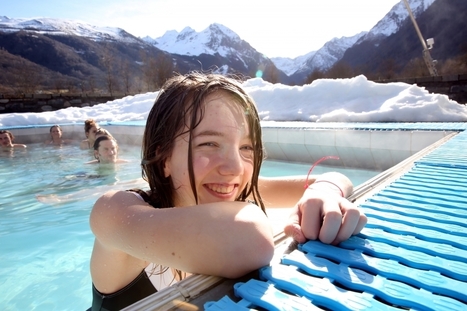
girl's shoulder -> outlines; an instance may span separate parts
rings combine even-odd
[[[87,139],[82,141],[81,141],[80,145],[80,149],[90,149],[89,145],[89,141]]]

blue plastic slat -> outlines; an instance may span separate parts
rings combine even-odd
[[[405,235],[399,235],[375,228],[363,228],[358,236],[372,240],[382,242],[399,247],[423,252],[435,256],[452,260],[463,261],[467,261],[467,250],[457,248],[447,244],[442,244],[429,241],[420,240],[413,236]]]
[[[451,169],[451,176],[444,176],[439,173],[440,172],[434,171],[431,174],[424,171],[423,174],[419,173],[413,170],[408,174],[403,175],[398,179],[398,183],[402,184],[402,185],[411,187],[414,186],[422,186],[427,189],[431,192],[459,196],[464,197],[466,196],[467,186],[462,179],[467,178],[467,174],[460,174]],[[425,182],[428,175],[430,179],[429,183]]]
[[[467,218],[464,218],[465,213],[461,210],[457,211],[454,210],[452,214],[444,213],[444,208],[439,208],[433,209],[424,205],[422,209],[418,206],[415,206],[409,202],[401,200],[397,202],[399,204],[394,204],[389,200],[385,200],[381,197],[375,197],[370,199],[369,199],[364,203],[360,204],[360,207],[367,209],[367,208],[384,212],[391,212],[407,216],[416,217],[438,221],[444,223],[459,225],[464,226],[467,222]],[[367,215],[367,210],[364,211]]]
[[[467,187],[461,187],[452,183],[444,183],[440,181],[435,181],[437,186],[440,186],[436,189],[431,186],[423,186],[422,181],[418,181],[417,185],[408,183],[406,179],[398,179],[395,183],[391,184],[390,190],[400,195],[409,195],[417,197],[419,200],[424,199],[430,199],[434,197],[442,198],[454,204],[458,202],[465,203],[465,199],[467,198]],[[411,173],[405,175],[410,177]],[[448,187],[451,189],[446,189]]]
[[[361,254],[361,250],[350,250],[324,244],[317,241],[310,241],[300,246],[300,249],[310,253],[306,254],[296,251],[283,257],[281,261],[285,264],[294,264],[291,262],[301,262],[305,265],[307,261],[314,263],[317,261],[313,258],[316,255],[349,265],[351,267],[361,269],[376,275],[380,275],[393,280],[400,281],[427,290],[431,292],[458,299],[467,303],[467,283],[444,276],[437,272],[424,270],[419,270],[408,267],[390,259],[382,259]]]
[[[370,311],[401,310],[385,304],[373,298],[373,295],[366,293],[358,293],[340,288],[335,286],[327,279],[316,278],[299,272],[293,267],[278,264],[273,266],[261,268],[260,273],[261,278],[268,280],[274,283],[276,287],[298,295],[307,297],[313,300],[316,304],[333,310],[352,311],[363,310]]]
[[[371,208],[371,204],[362,204],[361,206],[368,209],[365,210],[365,214],[372,219],[376,218],[382,220],[390,221],[392,223],[398,223],[407,225],[411,226],[415,228],[419,228],[437,231],[449,234],[458,236],[467,237],[467,227],[463,223],[456,224],[437,221],[432,220],[437,214],[430,215],[431,219],[421,218],[416,216],[425,215],[429,215],[429,213],[425,213],[421,212],[415,214],[415,217],[403,215],[398,213],[382,211],[376,210]],[[437,216],[444,221],[447,217],[449,220],[449,216],[441,214]]]
[[[443,274],[462,281],[467,281],[467,263],[464,262],[454,261],[443,258],[432,256],[418,251],[408,250],[383,243],[369,240],[365,240],[356,236],[354,236],[349,239],[340,243],[339,246],[350,249],[359,249],[366,253],[375,257],[386,258],[396,260],[409,266],[420,269],[434,270]]]
[[[465,161],[459,161],[459,159],[455,159],[450,161],[447,160],[442,158],[440,159],[427,158],[420,161],[415,162],[416,164],[421,163],[427,165],[439,166],[443,166],[449,168],[467,169],[467,160]]]
[[[459,182],[463,180],[463,177],[467,179],[467,171],[461,169],[441,167],[432,166],[419,163],[412,168],[411,173],[418,178],[422,178],[428,176],[432,177],[435,180],[443,179],[444,180],[454,182]],[[461,176],[461,179],[457,178]],[[426,178],[425,181],[426,183]]]
[[[437,305],[444,305],[443,309],[465,311],[466,305],[452,298],[434,295],[428,291],[421,289],[419,290],[402,282],[389,280],[379,275],[374,276],[360,269],[352,268],[345,264],[336,264],[324,258],[311,257],[299,257],[306,260],[294,260],[297,258],[289,258],[288,262],[310,274],[316,276],[327,277],[336,281],[351,289],[365,291],[383,299],[389,303],[408,308],[431,310],[440,310],[433,308],[432,302],[437,300]]]
[[[457,236],[433,230],[420,228],[414,228],[413,226],[387,221],[382,220],[374,218],[369,218],[366,226],[369,228],[377,228],[382,229],[386,231],[406,235],[412,235],[422,240],[424,240],[448,244],[462,249],[467,249],[467,237]]]
[[[243,298],[249,301],[254,305],[261,307],[267,310],[276,311],[284,311],[323,310],[312,304],[312,302],[304,297],[299,297],[284,293],[275,288],[273,284],[268,283],[254,279],[251,279],[245,283],[235,283],[234,288],[235,296]]]
[[[409,189],[394,189],[392,183],[391,186],[381,191],[379,194],[380,195],[400,200],[406,200],[416,202],[423,204],[429,204],[442,206],[448,208],[462,209],[467,211],[467,202],[466,200],[441,197],[425,196],[423,193],[412,191]]]

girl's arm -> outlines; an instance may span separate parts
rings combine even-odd
[[[131,193],[121,191],[105,193],[95,204],[90,215],[90,225],[100,247],[93,251],[93,262],[109,264],[113,259],[115,252],[147,262],[152,262],[187,272],[235,278],[245,274],[269,263],[273,255],[274,245],[272,229],[266,216],[258,206],[244,202],[223,202],[179,208],[156,209],[142,201]],[[115,273],[124,273],[124,271],[115,271]]]
[[[266,208],[283,207],[290,207],[296,204],[303,194],[305,189],[304,187],[306,180],[306,175],[302,176],[272,177],[259,177],[259,191],[260,193]],[[313,183],[317,176],[310,176],[308,179],[309,183]]]

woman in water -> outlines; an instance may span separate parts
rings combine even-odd
[[[95,120],[91,119],[87,119],[89,120],[85,120],[85,124],[84,127],[86,139],[81,142],[80,145],[80,149],[85,150],[92,150],[94,145],[95,137],[95,135],[99,128],[99,126]]]
[[[118,145],[116,141],[112,136],[104,135],[97,137],[94,143],[94,155],[95,159],[85,164],[104,164],[125,163],[129,160],[119,159],[118,156]]]
[[[310,239],[318,239],[325,243],[336,244],[359,232],[366,223],[366,216],[352,203],[345,199],[354,190],[350,180],[340,173],[327,173],[310,179],[311,185],[305,187],[306,177],[263,178],[259,176],[263,155],[260,120],[253,100],[236,81],[221,75],[192,73],[170,79],[162,88],[148,116],[142,143],[142,177],[148,182],[149,190],[114,191],[106,193],[97,200],[90,215],[90,226],[96,238],[91,259],[91,273],[93,284],[93,299],[92,310],[117,310],[125,307],[160,290],[161,279],[179,280],[192,273],[236,278],[270,263],[274,252],[274,241],[272,227],[266,215],[266,208],[291,206],[291,216],[284,225],[285,232],[300,243]],[[153,262],[157,267],[146,273],[145,269]]]
[[[3,150],[8,150],[17,148],[22,149],[27,148],[27,146],[23,144],[18,144],[14,143],[15,136],[9,131],[7,130],[0,130],[0,143]]]
[[[63,134],[61,127],[58,125],[52,125],[49,130],[51,138],[44,143],[44,144],[49,145],[58,145],[58,146],[72,142],[70,141],[72,140],[63,139],[62,136],[62,132]]]

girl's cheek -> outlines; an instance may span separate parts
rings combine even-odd
[[[215,161],[215,157],[211,156],[203,155],[201,156],[197,156],[194,160],[194,168],[197,170],[202,170],[210,167]]]

